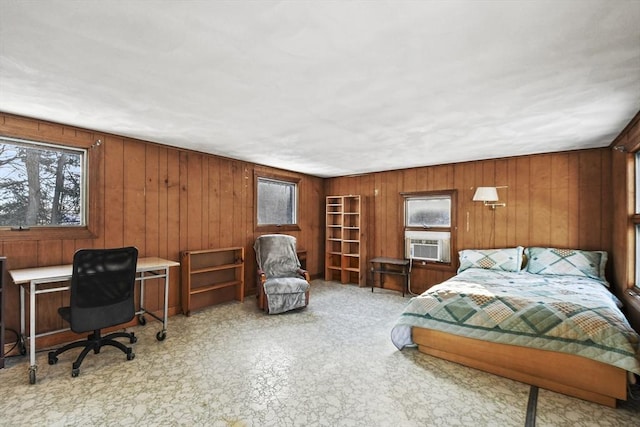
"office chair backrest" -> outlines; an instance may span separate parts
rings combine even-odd
[[[293,277],[297,275],[297,271],[300,267],[300,263],[296,251],[296,238],[290,235],[276,234],[269,234],[258,237],[254,245],[258,265],[265,273],[267,278],[286,277]]]
[[[135,280],[138,252],[135,247],[126,247],[113,249],[85,249],[77,251],[74,256],[71,284],[70,307],[70,321],[71,329],[76,333],[91,331],[121,324],[130,321],[135,315],[134,292]]]

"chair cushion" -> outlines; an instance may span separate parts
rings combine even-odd
[[[277,314],[304,307],[307,305],[305,292],[300,293],[286,294],[273,294],[267,297],[269,314]]]
[[[309,286],[308,282],[304,279],[297,277],[282,277],[280,278],[275,278],[267,279],[264,284],[264,290],[266,295],[291,294],[304,293],[308,290]]]

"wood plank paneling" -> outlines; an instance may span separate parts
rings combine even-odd
[[[220,194],[220,247],[228,247],[232,246],[233,233],[232,231],[235,200],[234,202],[232,165],[228,162],[221,162],[220,169],[220,185],[221,189]]]
[[[616,181],[611,178],[612,156],[607,148],[443,165],[367,174],[356,177],[323,179],[195,152],[176,149],[114,135],[101,135],[104,164],[100,191],[105,213],[97,238],[80,240],[67,239],[40,241],[0,241],[0,251],[8,257],[10,269],[31,267],[61,262],[70,263],[74,250],[84,247],[111,247],[134,243],[144,256],[160,256],[179,261],[179,251],[231,246],[244,246],[247,260],[245,280],[247,294],[255,293],[255,261],[252,244],[257,234],[254,228],[254,170],[300,178],[300,231],[295,233],[299,246],[308,250],[307,267],[312,275],[320,275],[324,268],[324,196],[336,194],[359,194],[365,202],[364,213],[366,231],[362,251],[366,260],[376,256],[403,257],[403,192],[454,189],[458,191],[457,249],[493,246],[538,245],[610,250],[613,222],[607,218],[611,201],[610,189]],[[26,118],[0,114],[0,131],[15,136],[83,146],[96,136],[90,131]],[[455,271],[414,268],[411,287],[417,293],[453,275]],[[507,186],[498,193],[507,206],[493,211],[471,200],[476,186]],[[172,269],[169,300],[171,314],[179,312],[180,300],[179,269]],[[8,310],[8,326],[18,328],[18,314],[16,305]],[[7,298],[17,298],[17,289],[10,285]],[[57,302],[51,302],[50,312],[42,314],[44,320],[55,311]]]
[[[106,136],[103,144],[105,153],[105,169],[109,171],[109,185],[105,185],[101,190],[104,193],[105,205],[109,207],[104,212],[105,231],[109,229],[109,233],[105,233],[105,247],[119,247],[123,246],[124,238],[124,201],[123,197],[124,189],[124,141],[120,138]]]
[[[640,332],[640,300],[635,296],[629,295],[626,290],[640,284],[636,283],[635,270],[637,257],[635,253],[635,223],[630,219],[636,210],[635,203],[635,152],[640,146],[640,113],[639,111],[611,145],[609,165],[611,169],[609,182],[604,184],[602,189],[603,194],[609,190],[612,194],[612,202],[609,208],[611,214],[605,209],[603,215],[609,219],[602,225],[610,227],[611,232],[612,250],[610,254],[609,271],[616,294],[626,303],[626,312],[631,324],[636,330]],[[602,233],[606,233],[605,227]]]
[[[162,258],[168,258],[168,230],[169,226],[168,209],[168,181],[168,162],[167,149],[162,148],[158,150],[158,173],[157,177],[158,181],[157,190],[158,231],[157,236],[158,256]]]
[[[146,249],[146,207],[145,200],[146,196],[145,191],[145,163],[146,158],[145,145],[140,142],[132,142],[124,145],[123,156],[124,154],[124,177],[123,181],[124,185],[123,202],[123,246],[134,246],[138,248],[140,258],[148,255]]]
[[[569,172],[568,155],[564,154],[559,154],[551,157],[550,198],[550,223],[549,225],[550,235],[554,235],[558,242],[563,242],[563,246],[570,246],[568,231],[569,229],[569,199],[568,195],[569,187]]]
[[[191,250],[196,250],[205,249],[203,243],[202,210],[202,205],[208,203],[208,195],[203,192],[203,170],[202,166],[203,156],[196,153],[189,153],[188,157],[187,178],[187,202],[188,206],[187,217],[187,247]]]
[[[505,225],[502,227],[495,227],[494,230],[495,237],[494,242],[495,247],[509,247],[508,239],[510,227],[509,226],[509,211],[505,208],[498,208],[495,212],[495,217],[496,223],[503,224]],[[508,162],[505,160],[497,160],[495,163],[494,173],[496,185],[501,186],[507,184],[499,184],[508,182]],[[504,188],[498,189],[501,200],[509,206],[509,188]]]
[[[209,233],[207,249],[222,247],[220,243],[221,217],[221,197],[220,174],[220,159],[211,156],[208,160],[209,161],[208,170],[209,189],[208,210]]]
[[[368,259],[378,256],[403,257],[402,239],[403,227],[403,199],[398,196],[400,192],[455,189],[458,193],[457,214],[457,249],[493,247],[528,246],[547,246],[605,250],[611,250],[610,234],[611,222],[605,218],[607,209],[602,207],[611,204],[610,192],[604,190],[610,186],[610,156],[608,148],[575,151],[424,167],[407,170],[374,173],[358,177],[362,181],[366,176],[375,184],[371,187],[358,185],[351,176],[329,179],[326,187],[335,194],[359,194],[372,200],[369,207],[375,214],[365,243]],[[456,271],[431,269],[427,268],[414,268],[412,274],[412,288],[414,292],[421,292],[430,286],[452,276]],[[477,186],[507,186],[498,190],[501,202],[506,202],[507,206],[492,210],[471,199]]]
[[[160,208],[162,209],[166,208],[167,214],[167,224],[166,228],[167,242],[166,258],[172,260],[179,260],[182,247],[182,239],[175,236],[180,236],[181,230],[181,207],[180,202],[181,198],[180,173],[180,155],[174,150],[167,150],[167,164],[166,177],[167,197],[167,205]],[[173,309],[180,306],[180,277],[179,270],[175,267],[170,274],[169,306]]]
[[[91,190],[99,194],[97,207],[104,210],[97,237],[91,239],[17,240],[0,241],[0,254],[8,256],[8,269],[24,268],[72,262],[73,253],[79,248],[135,245],[140,251],[140,256],[157,256],[180,261],[180,251],[243,245],[247,254],[253,254],[253,241],[257,235],[254,229],[253,171],[258,168],[273,174],[284,173],[280,170],[197,152],[178,149],[115,135],[99,135],[103,143],[94,149],[101,150],[102,164],[100,186]],[[300,245],[316,256],[310,259],[307,265],[311,274],[317,277],[324,267],[322,259],[324,234],[324,179],[291,172],[285,173],[300,180],[300,193],[304,202],[299,219],[302,232],[295,233]],[[0,113],[0,134],[83,147],[93,143],[96,134],[87,130]],[[55,329],[61,324],[56,311],[68,296],[52,294],[41,300],[38,312],[38,333]],[[169,314],[180,312],[180,271],[173,267],[170,274]],[[163,300],[160,280],[152,281],[146,289],[145,308],[159,313]],[[19,330],[18,291],[17,286],[8,286],[8,301],[17,301],[7,309],[7,327]],[[255,269],[245,268],[245,288],[247,294],[255,292]],[[59,340],[69,339],[69,335],[61,334]],[[55,335],[47,343],[56,344]]]
[[[545,246],[545,242],[549,241],[551,237],[550,227],[551,223],[551,156],[545,155],[540,155],[530,159],[529,179],[529,193],[531,206],[536,206],[536,212],[529,216],[530,223],[529,228],[531,231],[530,239],[531,245],[541,246]]]

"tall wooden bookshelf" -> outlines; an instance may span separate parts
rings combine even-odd
[[[364,287],[366,277],[361,250],[361,230],[362,210],[361,197],[357,195],[347,195],[343,196],[326,196],[326,241],[325,280],[334,280],[343,283],[354,283]]]

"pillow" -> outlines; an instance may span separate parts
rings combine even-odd
[[[550,248],[538,247],[533,247],[525,249],[525,254],[528,258],[528,262],[526,266],[526,271],[533,274],[554,275],[565,275],[582,276],[601,280],[605,280],[605,270],[607,259],[607,252],[603,251],[589,251],[573,249]]]
[[[514,272],[520,271],[522,263],[524,247],[520,246],[513,248],[483,249],[470,249],[459,251],[460,262],[459,273],[469,268],[478,268]]]

